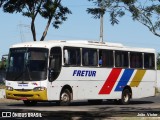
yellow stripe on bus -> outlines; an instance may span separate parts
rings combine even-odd
[[[137,70],[136,74],[135,75],[130,84],[131,87],[138,87],[140,83],[143,78],[146,71],[147,70]]]

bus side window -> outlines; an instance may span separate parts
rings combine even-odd
[[[92,61],[91,65],[96,66],[97,66],[98,61],[97,56],[97,50],[93,50],[91,54],[90,62],[91,61]],[[92,58],[93,56],[93,60]]]
[[[64,50],[64,64],[67,65],[76,66],[80,66],[81,61],[80,48],[69,47],[65,47]]]
[[[118,67],[128,67],[128,62],[129,64],[128,59],[128,52],[126,51],[115,51],[115,66]]]
[[[107,50],[106,53],[106,66],[109,67],[113,67],[113,60],[114,62],[113,55],[113,51],[111,50]]]
[[[154,55],[153,53],[144,53],[144,68],[150,69],[154,69],[155,68],[155,64]]]
[[[131,52],[130,55],[130,67],[133,68],[142,68],[143,67],[142,58],[142,53],[135,52]]]
[[[97,49],[93,49],[83,48],[82,51],[82,56],[83,54],[82,60],[82,64],[85,66],[97,66],[98,64],[98,58],[97,53]]]
[[[64,51],[64,64],[69,64],[69,57],[68,50],[66,48]]]
[[[87,50],[85,49],[83,49],[83,54],[82,52],[83,56],[83,64],[84,66],[88,66],[89,64],[88,60],[89,58],[88,59],[89,55],[87,54],[89,54]]]
[[[120,52],[115,52],[115,66],[117,67],[121,67],[121,61],[120,56]]]
[[[113,50],[99,50],[99,65],[103,67],[113,67]]]

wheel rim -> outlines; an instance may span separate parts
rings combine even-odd
[[[66,93],[62,93],[61,98],[62,101],[64,102],[68,102],[69,100],[69,95]]]
[[[126,94],[124,96],[124,102],[128,102],[129,98],[129,96],[130,95]]]

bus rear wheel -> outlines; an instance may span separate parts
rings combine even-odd
[[[23,101],[26,106],[35,106],[37,103],[37,101],[33,101],[25,100]]]
[[[67,89],[66,89],[62,91],[60,96],[60,100],[59,104],[62,106],[68,106],[70,104],[71,100],[71,94],[69,90]]]
[[[124,89],[122,93],[121,101],[120,99],[121,104],[125,105],[129,104],[131,98],[131,94],[130,90],[126,89]]]

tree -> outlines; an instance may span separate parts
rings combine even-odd
[[[0,62],[0,70],[5,70],[6,69],[7,59],[2,57],[1,61]]]
[[[144,0],[140,1],[136,0],[136,1],[127,5],[128,9],[127,7],[128,10],[132,15],[133,20],[135,20],[139,22],[145,26],[155,35],[159,37],[160,37],[160,31],[159,33],[160,27],[160,4],[159,6],[160,0],[148,0],[142,1]]]
[[[107,13],[110,15],[110,21],[112,25],[116,24],[120,23],[119,22],[118,18],[123,17],[125,15],[125,11],[127,11],[127,5],[135,1],[136,0],[89,0],[87,1],[92,2],[98,7],[96,8],[88,8],[87,11],[88,13],[93,15],[93,18],[97,19],[101,19],[101,24],[100,29],[101,27],[100,34],[100,41],[103,42],[103,16],[106,12]]]
[[[34,42],[35,41],[37,41],[36,35],[35,20],[38,15],[39,15],[45,19],[47,19],[47,23],[41,38],[40,41],[43,41],[45,38],[47,34],[48,29],[52,21],[53,28],[54,26],[57,30],[62,23],[62,22],[67,20],[67,14],[71,14],[71,12],[68,8],[63,6],[61,0],[0,0],[0,7],[2,7],[4,12],[11,13],[21,13],[23,16],[31,18],[31,29]]]
[[[98,19],[99,19],[101,15],[104,15],[105,13],[109,13],[110,17],[110,21],[112,25],[116,24],[120,23],[119,22],[118,18],[124,16],[125,14],[126,9],[127,9],[126,5],[135,1],[136,0],[89,0],[87,1],[92,2],[98,7],[96,8],[88,8],[87,11],[88,13],[93,15],[93,18]]]
[[[160,27],[160,4],[159,6],[160,0],[87,0],[93,2],[99,7],[97,8],[89,8],[88,7],[87,12],[92,14],[93,16],[94,14],[94,18],[99,18],[100,14],[105,14],[107,11],[110,15],[110,20],[112,25],[117,24],[118,24],[118,17],[120,17],[124,16],[126,12],[132,13],[131,14],[131,16],[134,21],[138,21],[139,22],[145,26],[155,35],[159,37],[160,37],[160,31],[159,33]],[[100,9],[103,8],[103,11]]]

